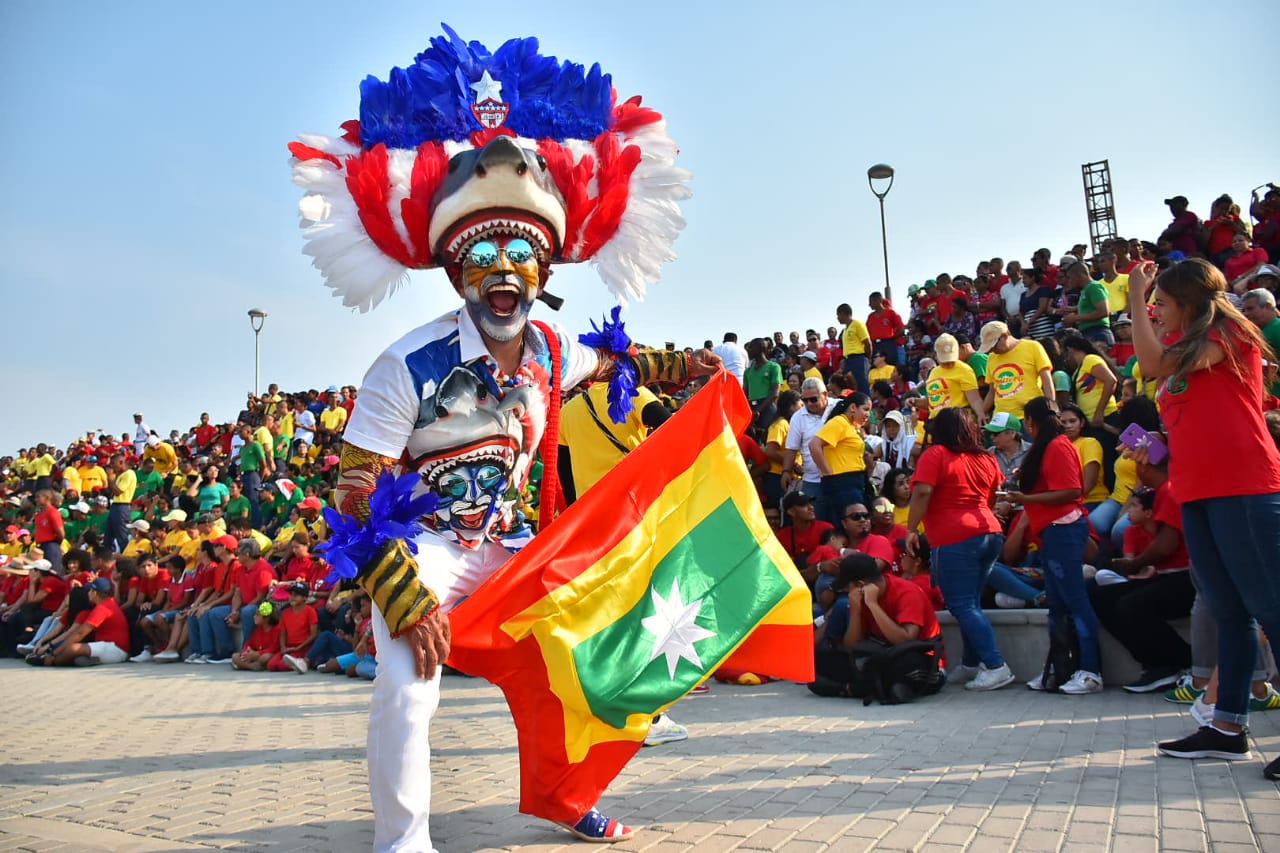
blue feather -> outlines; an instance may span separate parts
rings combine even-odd
[[[592,332],[579,335],[579,342],[591,348],[607,351],[614,356],[615,372],[609,383],[607,394],[609,416],[616,425],[625,422],[627,416],[634,408],[634,399],[638,394],[638,372],[630,357],[631,340],[620,318],[621,306],[615,306],[600,327],[592,320]]]
[[[417,473],[408,473],[397,477],[389,471],[383,471],[369,499],[370,518],[364,523],[326,506],[323,512],[331,532],[329,540],[318,547],[332,567],[326,579],[332,583],[355,577],[362,566],[367,565],[387,540],[403,539],[411,553],[417,554],[416,538],[426,530],[420,519],[435,512],[439,502],[437,494],[428,493],[414,497],[413,493],[421,478]]]

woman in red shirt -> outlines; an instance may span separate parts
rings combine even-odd
[[[1255,619],[1273,640],[1280,637],[1280,453],[1269,434],[1263,414],[1262,360],[1275,358],[1262,335],[1226,298],[1226,277],[1209,263],[1196,259],[1176,263],[1155,278],[1155,264],[1143,263],[1132,272],[1130,297],[1137,354],[1144,376],[1164,379],[1157,396],[1169,436],[1169,473],[1175,499],[1181,504],[1184,535],[1199,588],[1217,622],[1219,641],[1219,691],[1212,724],[1185,738],[1159,744],[1160,751],[1176,757],[1248,758],[1249,750],[1243,728],[1247,721],[1252,666],[1257,642]],[[1244,464],[1222,469],[1204,449],[1209,446],[1228,447]],[[1154,321],[1139,309],[1154,279]],[[1280,774],[1279,759],[1265,769],[1269,779]]]
[[[983,588],[1003,544],[1001,526],[991,510],[1003,476],[995,459],[982,448],[975,420],[967,409],[944,408],[931,421],[933,443],[920,455],[912,484],[907,550],[914,554],[918,549],[920,523],[926,524],[932,549],[932,572],[948,608],[960,627],[964,645],[962,662],[948,677],[950,683],[964,683],[968,690],[994,690],[1009,684],[1016,678],[998,648],[993,630],[980,605]]]
[[[1023,421],[1034,439],[1019,472],[1020,491],[1011,491],[1007,499],[1024,507],[1032,535],[1039,538],[1049,606],[1049,625],[1051,634],[1055,623],[1069,615],[1075,626],[1080,648],[1079,669],[1058,690],[1069,695],[1099,692],[1103,686],[1100,671],[1099,624],[1088,595],[1083,575],[1084,553],[1089,536],[1089,525],[1083,502],[1082,472],[1079,453],[1064,433],[1062,423],[1045,398],[1039,397],[1027,402]],[[1031,689],[1042,690],[1048,686],[1038,676],[1027,684]]]

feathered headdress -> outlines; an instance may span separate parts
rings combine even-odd
[[[387,82],[369,76],[361,85],[360,119],[346,122],[340,139],[307,134],[290,144],[294,181],[307,191],[300,205],[307,254],[345,305],[367,312],[406,280],[406,270],[452,265],[479,233],[504,227],[531,238],[546,263],[573,263],[591,260],[618,301],[643,298],[646,287],[660,278],[661,264],[674,258],[671,245],[684,224],[677,202],[689,196],[688,173],[675,165],[677,150],[659,113],[642,105],[639,95],[618,104],[609,74],[539,54],[536,38],[512,39],[492,53],[476,41],[465,42],[446,25],[446,37],[435,37],[409,68],[392,68]],[[467,176],[484,177],[489,162],[514,163],[508,181],[467,182]]]

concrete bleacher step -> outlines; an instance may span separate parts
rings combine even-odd
[[[1024,682],[1041,673],[1049,650],[1048,611],[1044,609],[986,609],[985,613],[994,628],[999,648],[1019,680]],[[1116,687],[1135,681],[1141,673],[1141,667],[1115,638],[1102,628],[1100,634],[1103,681],[1107,686]],[[963,645],[958,625],[950,613],[944,610],[936,612],[945,641],[949,667],[959,663]],[[1188,641],[1190,636],[1190,617],[1169,623]]]

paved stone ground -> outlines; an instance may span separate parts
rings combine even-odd
[[[1190,731],[1184,707],[1115,690],[1088,697],[1047,696],[1016,688],[981,696],[954,690],[907,706],[883,707],[814,697],[798,684],[751,687],[714,686],[711,695],[682,701],[674,715],[694,733],[686,742],[641,751],[605,796],[605,811],[644,829],[615,851],[832,850],[1019,851],[1280,850],[1280,788],[1262,779],[1259,752],[1270,759],[1280,752],[1280,712],[1255,715],[1255,760],[1189,762],[1156,757],[1152,742]],[[363,751],[369,684],[335,676],[237,673],[218,667],[136,665],[53,671],[0,661],[0,710],[8,724],[0,767],[0,851],[368,850],[373,839]],[[481,681],[448,677],[435,735],[433,833],[441,850],[586,850],[559,829],[516,813],[514,729],[499,691]]]

